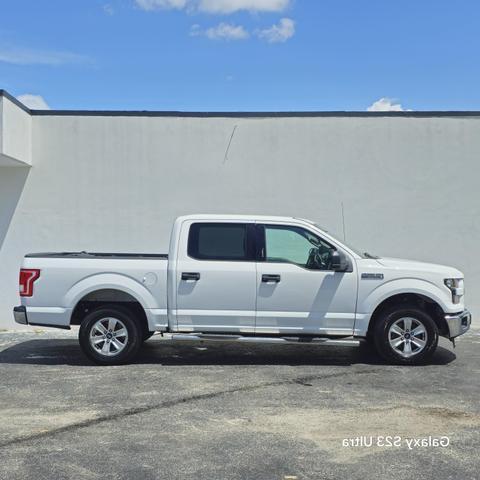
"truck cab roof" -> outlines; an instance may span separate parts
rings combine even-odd
[[[285,216],[259,215],[235,214],[198,214],[186,215],[178,217],[177,220],[181,222],[189,220],[194,220],[227,221],[237,220],[242,222],[271,221],[285,222],[298,221],[309,223],[315,223],[311,221],[301,218]]]

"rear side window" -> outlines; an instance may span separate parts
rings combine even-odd
[[[249,235],[249,229],[246,224],[230,223],[196,223],[191,225],[189,233],[188,246],[188,256],[201,260],[254,261],[253,245],[250,239],[253,235]]]

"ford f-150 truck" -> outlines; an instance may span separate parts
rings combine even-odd
[[[79,340],[83,352],[97,364],[124,363],[133,360],[143,341],[157,331],[168,340],[211,340],[311,345],[316,344],[352,345],[364,340],[371,343],[387,361],[404,364],[426,362],[434,353],[440,335],[452,340],[470,329],[471,315],[464,307],[464,275],[455,268],[413,261],[379,257],[359,252],[335,238],[313,222],[297,218],[229,215],[192,215],[178,218],[173,225],[168,255],[75,252],[26,254],[20,273],[20,294],[23,305],[13,308],[16,323],[69,329],[73,325],[79,325]]]

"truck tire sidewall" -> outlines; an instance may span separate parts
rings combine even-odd
[[[143,337],[142,339],[144,342],[151,338],[155,333],[156,332],[149,331],[147,328],[143,333]]]
[[[134,315],[126,308],[105,306],[97,309],[88,314],[81,323],[79,333],[79,340],[81,348],[85,355],[96,363],[102,365],[124,364],[130,362],[136,355],[143,341],[143,330],[134,317]],[[111,317],[122,321],[127,329],[128,335],[127,345],[119,354],[111,356],[106,356],[99,353],[90,345],[90,331],[94,324],[100,319],[105,317]]]
[[[374,339],[376,348],[379,354],[387,361],[399,364],[410,365],[421,364],[426,362],[431,358],[435,351],[438,343],[438,329],[434,321],[429,314],[415,306],[403,306],[401,307],[395,307],[384,312],[378,320],[375,326],[374,333]],[[402,317],[410,317],[418,320],[423,324],[427,332],[427,344],[421,352],[411,357],[406,358],[399,354],[391,347],[388,336],[391,325]]]

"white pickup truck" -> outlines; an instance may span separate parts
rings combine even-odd
[[[22,305],[13,309],[16,323],[69,329],[73,325],[80,325],[79,338],[81,348],[88,357],[99,364],[116,364],[131,361],[144,341],[156,331],[169,340],[216,340],[220,341],[352,345],[364,340],[371,342],[387,361],[405,364],[425,363],[436,350],[439,335],[452,339],[466,332],[470,327],[471,315],[464,307],[464,281],[462,272],[450,267],[412,261],[377,257],[357,251],[341,242],[312,222],[298,218],[227,215],[194,215],[177,218],[173,227],[168,255],[99,253],[43,253],[26,255],[20,274],[20,293]]]

